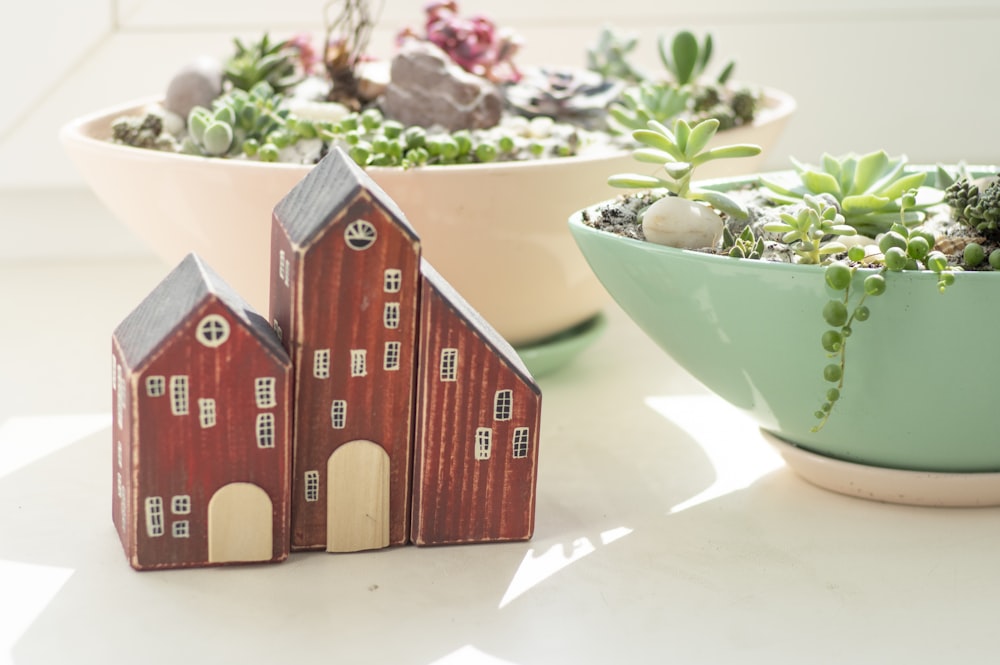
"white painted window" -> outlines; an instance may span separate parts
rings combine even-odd
[[[386,371],[396,371],[400,369],[400,358],[401,342],[397,341],[390,341],[385,343],[383,362],[383,369]]]
[[[458,348],[444,348],[441,352],[439,375],[441,381],[457,381],[457,368]]]
[[[147,534],[150,538],[164,535],[163,506],[163,502],[162,497],[156,496],[145,498],[145,513]]]
[[[200,343],[208,347],[213,348],[220,346],[228,339],[230,332],[230,327],[228,321],[222,316],[215,314],[211,314],[204,317],[199,323],[196,329],[196,337]]]
[[[279,341],[283,341],[283,332],[281,327],[277,319],[273,319],[272,326]]]
[[[494,402],[494,419],[501,421],[506,421],[511,419],[512,405],[512,390],[506,389],[496,391]]]
[[[214,427],[217,421],[215,400],[210,398],[198,398],[199,417],[199,421],[202,428]]]
[[[258,408],[271,408],[276,406],[275,386],[276,380],[274,377],[261,377],[255,379],[255,403]]]
[[[120,469],[123,465],[123,445],[121,441],[117,441],[116,449],[117,455],[117,465]]]
[[[528,454],[529,438],[529,428],[525,427],[519,427],[514,429],[513,438],[512,456],[517,459],[526,458]]]
[[[347,404],[346,400],[338,400],[332,400],[330,413],[331,415],[331,424],[333,429],[343,429],[346,425],[346,416]]]
[[[304,486],[305,500],[308,502],[316,502],[319,498],[319,472],[315,470],[306,471],[304,475]]]
[[[279,279],[283,281],[286,279],[285,258],[285,250],[279,250],[278,265]]]
[[[172,523],[172,536],[175,538],[188,538],[190,534],[190,526],[188,520],[180,520]]]
[[[475,460],[488,460],[491,455],[493,430],[490,428],[477,428],[475,438]]]
[[[385,303],[383,317],[384,327],[388,329],[396,329],[399,327],[400,317],[400,304],[396,302]]]
[[[166,389],[166,381],[164,376],[160,375],[147,376],[146,383],[146,388],[147,396],[152,397],[164,396]]]
[[[171,508],[172,514],[181,515],[190,514],[191,510],[191,500],[190,495],[174,495],[171,500]]]
[[[384,272],[384,291],[388,293],[395,293],[400,291],[401,287],[401,279],[402,277],[401,270],[397,269],[386,269]]]
[[[291,270],[290,261],[286,259],[283,263],[284,263],[284,285],[289,288],[290,282]]]
[[[125,493],[122,474],[120,471],[116,473],[116,488],[117,496],[121,499],[124,497]]]
[[[375,241],[377,237],[377,231],[373,224],[365,220],[356,220],[348,225],[345,229],[345,241],[352,249],[360,251],[369,248]]]
[[[351,359],[351,377],[362,377],[367,375],[367,363],[366,361],[367,351],[363,349],[353,349],[350,351]]]
[[[123,482],[122,473],[118,472],[116,475],[117,486],[117,490],[119,501],[120,524],[125,524],[128,518],[127,511],[127,503],[125,494],[125,490]]]
[[[323,379],[329,378],[330,374],[330,348],[314,350],[313,365],[313,377]]]
[[[256,418],[256,437],[258,448],[272,448],[275,446],[274,425],[274,413],[259,413]]]
[[[176,375],[170,377],[171,407],[172,415],[185,415],[189,413],[188,381],[188,376],[184,375]]]

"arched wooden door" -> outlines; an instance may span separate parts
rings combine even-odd
[[[273,559],[273,520],[271,499],[263,489],[251,483],[231,483],[222,487],[212,496],[208,508],[208,529],[209,563],[235,562],[265,561]]]
[[[327,498],[327,552],[349,552],[388,547],[389,541],[390,460],[386,452],[379,444],[366,440],[355,440],[338,447],[329,458],[327,472],[328,485]]]

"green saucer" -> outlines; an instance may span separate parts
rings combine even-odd
[[[568,364],[602,334],[607,325],[607,318],[602,312],[593,317],[569,329],[534,344],[515,348],[518,354],[535,378],[554,372]]]

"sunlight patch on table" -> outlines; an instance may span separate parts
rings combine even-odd
[[[0,560],[0,623],[0,664],[13,663],[12,651],[15,645],[49,604],[73,573],[70,569]],[[4,598],[18,598],[16,605],[4,602]]]
[[[111,425],[111,413],[95,414],[57,415],[12,417],[0,425],[0,478],[8,475]]]
[[[437,660],[431,662],[429,665],[516,665],[511,661],[505,660],[491,655],[484,652],[471,645],[466,645],[453,652]]]
[[[573,563],[596,551],[598,549],[588,537],[579,537],[570,544],[555,544],[539,555],[534,548],[528,550],[499,605],[501,609],[529,590]],[[625,527],[618,527],[602,532],[599,536],[601,546],[606,546],[631,533],[632,529]]]
[[[670,513],[674,514],[747,487],[762,477],[784,465],[780,455],[764,442],[757,427],[749,417],[718,398],[710,395],[682,395],[678,396],[646,397],[645,404],[681,428],[699,444],[715,472],[715,481],[704,490],[671,508]]]

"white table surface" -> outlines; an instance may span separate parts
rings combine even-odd
[[[142,256],[93,260],[0,260],[0,304],[3,314],[0,353],[0,663],[124,663],[141,665],[196,663],[538,663],[996,663],[1000,598],[1000,509],[926,509],[872,503],[814,488],[787,469],[750,423],[692,381],[611,304],[607,332],[571,366],[539,380],[544,391],[536,533],[531,542],[419,549],[410,547],[347,555],[294,553],[285,564],[140,573],[129,568],[111,523],[110,331],[170,269]]]

